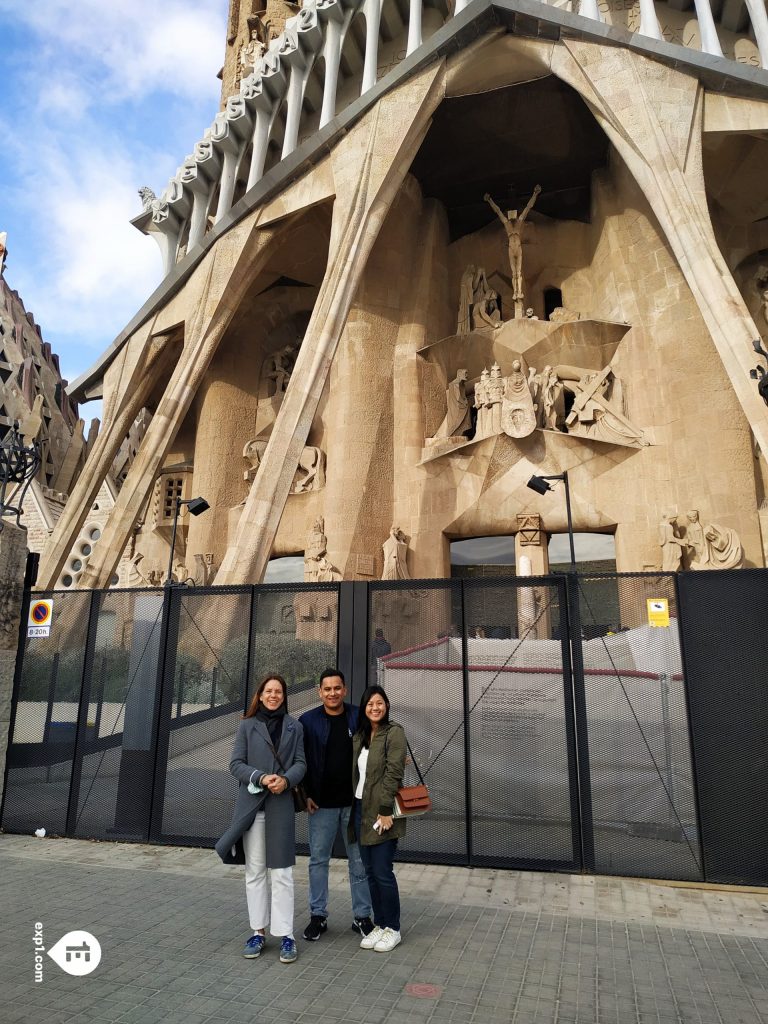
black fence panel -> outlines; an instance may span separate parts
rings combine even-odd
[[[406,859],[452,863],[469,863],[467,766],[465,756],[465,686],[463,673],[461,587],[460,581],[413,582],[405,581],[369,585],[368,682],[384,686],[391,703],[390,717],[404,727],[415,758],[429,786],[434,808],[431,814],[408,822],[406,835],[399,845],[399,854]],[[406,766],[406,785],[418,782],[413,766]]]
[[[106,591],[97,595],[88,641],[81,713],[86,715],[87,729],[80,730],[74,767],[71,808],[75,819],[68,822],[68,833],[80,837],[147,841],[149,832],[157,715],[158,675],[162,650],[161,638],[164,591]]]
[[[466,620],[469,625],[467,640],[469,770],[472,787],[472,863],[574,871],[580,864],[575,744],[568,653],[562,637],[560,609],[565,600],[565,580],[534,579],[466,581],[464,591]]]
[[[768,633],[768,574],[765,570],[691,571],[678,577],[683,641],[706,876],[712,882],[764,885],[768,883],[768,690],[766,683],[766,637]]]
[[[52,621],[49,636],[24,639],[18,656],[22,659],[18,690],[14,696],[15,716],[13,733],[9,739],[2,825],[9,832],[29,833],[44,827],[49,833],[62,834],[66,831],[67,815],[82,687],[90,609],[93,595],[87,592],[61,593],[39,593],[34,596],[53,599]]]
[[[215,590],[172,588],[168,619],[168,651],[165,664],[161,724],[158,736],[153,815],[153,836],[165,842],[203,842],[218,838],[230,820],[236,784],[228,769],[234,735],[243,712],[248,686],[252,587]]]
[[[578,578],[579,608],[581,618],[585,731],[587,736],[589,775],[581,784],[589,786],[594,848],[594,869],[600,873],[683,879],[702,879],[702,860],[697,825],[694,784],[673,575],[616,575]],[[668,625],[651,626],[647,600],[666,602],[670,613]]]

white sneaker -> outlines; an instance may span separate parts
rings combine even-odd
[[[380,952],[388,952],[394,949],[401,941],[401,933],[390,928],[385,928],[376,942],[373,946],[374,950]]]
[[[377,926],[374,926],[373,930],[368,935],[364,936],[360,944],[360,948],[367,949],[373,949],[378,941],[384,935],[384,930]]]

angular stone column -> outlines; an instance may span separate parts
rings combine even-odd
[[[205,276],[191,319],[187,322],[184,346],[166,389],[104,529],[101,538],[78,583],[81,589],[102,588],[108,585],[177,432],[187,413],[223,335],[248,288],[261,271],[272,250],[273,243],[291,220],[287,218],[279,227],[259,230],[253,219],[239,231],[237,227],[222,239],[202,264]]]
[[[540,516],[536,514],[518,514],[517,519],[518,530],[515,536],[515,564],[517,577],[549,575],[548,540]],[[518,624],[519,636],[529,639],[542,639],[551,637],[551,617],[548,607],[552,592],[546,588],[528,587],[517,591]]]
[[[133,371],[127,374],[121,394],[112,400],[105,424],[94,443],[86,464],[74,487],[42,555],[38,575],[38,588],[45,590],[54,587],[75,541],[94,503],[121,445],[156,384],[158,375],[165,371],[175,349],[166,337],[152,341],[150,334],[150,324],[141,330],[145,337],[140,342],[144,350]]]
[[[687,282],[751,428],[763,452],[768,452],[768,411],[748,373],[755,363],[752,340],[760,335],[717,244],[707,206],[702,158],[703,87],[693,75],[662,65],[633,51],[617,48],[609,50],[599,44],[568,39],[550,51],[541,46],[542,57],[551,53],[550,70],[581,94],[644,193]]]
[[[242,513],[237,533],[216,579],[216,585],[258,582],[263,577],[295,472],[321,398],[356,289],[379,230],[428,128],[429,118],[440,103],[444,90],[443,63],[428,69],[384,97],[344,138],[331,155],[336,191],[327,269],[315,307],[270,439]]]
[[[17,651],[27,550],[26,541],[26,530],[6,520],[0,533],[0,802],[2,798],[6,756],[8,744],[12,694]]]

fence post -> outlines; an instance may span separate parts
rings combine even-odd
[[[577,764],[581,854],[582,868],[590,872],[595,871],[594,831],[592,807],[588,720],[587,715],[582,643],[582,633],[579,603],[579,579],[577,573],[571,572],[564,574],[566,590],[568,643],[570,656],[572,704],[574,711],[576,742],[576,760]]]
[[[354,701],[354,685],[355,681],[353,673],[354,655],[354,583],[346,581],[339,583],[338,594],[337,640],[337,654],[338,662],[337,667],[342,671],[347,682],[350,698]]]
[[[460,579],[461,631],[463,710],[464,751],[465,785],[465,818],[467,862],[470,867],[473,861],[472,802],[471,757],[470,700],[467,631],[465,605],[465,582]]]
[[[155,690],[154,727],[154,752],[151,787],[149,797],[148,838],[149,842],[159,842],[162,831],[162,823],[173,706],[175,670],[182,594],[186,592],[184,587],[165,586],[163,593],[163,606]]]
[[[176,710],[176,719],[180,718],[182,715],[182,711],[184,696],[185,672],[185,667],[183,663],[179,667],[179,673],[178,692]]]
[[[213,665],[211,673],[211,684],[210,707],[212,710],[216,705],[217,674],[217,667]]]

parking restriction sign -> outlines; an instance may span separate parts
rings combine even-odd
[[[53,605],[53,601],[49,599],[33,600],[30,606],[28,620],[27,637],[46,637],[50,635],[50,630]]]

